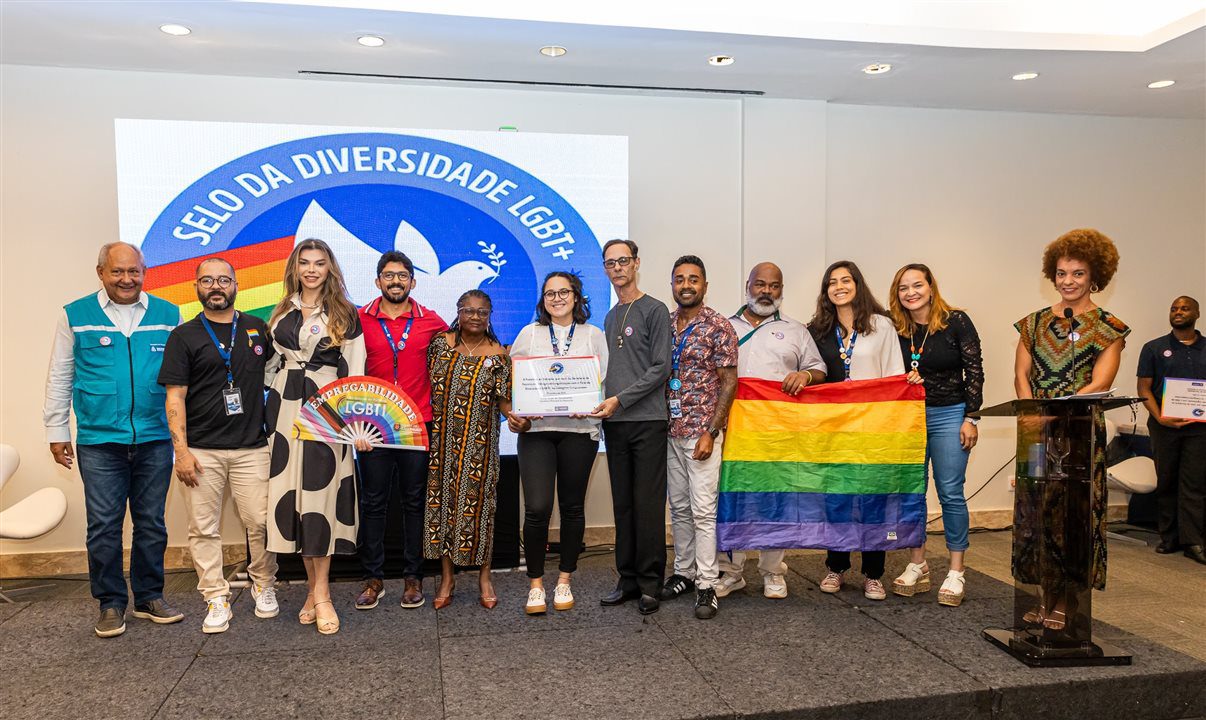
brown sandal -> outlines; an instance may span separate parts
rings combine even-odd
[[[1065,629],[1066,625],[1066,615],[1064,611],[1060,610],[1052,610],[1050,615],[1045,618],[1042,623],[1045,628],[1050,630],[1059,631]]]

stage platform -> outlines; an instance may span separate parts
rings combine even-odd
[[[1130,667],[1030,669],[979,637],[982,628],[1009,622],[1012,589],[1007,585],[971,569],[968,598],[960,608],[939,607],[934,594],[871,603],[852,585],[834,597],[818,591],[823,557],[813,553],[790,556],[789,599],[764,600],[754,562],[747,563],[748,588],[721,600],[719,617],[709,622],[696,621],[688,597],[663,604],[661,612],[642,618],[634,605],[603,609],[597,600],[616,583],[609,554],[583,559],[575,584],[577,608],[536,618],[523,615],[527,583],[523,573],[496,573],[499,607],[489,612],[476,603],[476,573],[462,573],[453,605],[437,613],[431,609],[432,579],[424,582],[429,604],[415,611],[397,607],[402,583],[390,580],[381,607],[362,613],[351,608],[359,584],[340,583],[334,589],[344,627],[332,638],[295,622],[305,587],[291,585],[280,590],[282,615],[274,620],[257,620],[248,591],[237,594],[234,620],[227,634],[201,634],[202,606],[194,592],[169,598],[188,615],[183,623],[161,627],[130,617],[124,637],[102,641],[91,634],[96,605],[88,598],[0,605],[0,714],[5,718],[404,718],[408,720],[542,718],[875,718],[884,720],[1002,718],[1164,719],[1206,717],[1206,663],[1101,623],[1094,632],[1135,655]],[[894,577],[906,561],[903,553],[891,553],[887,579]],[[946,573],[939,561],[930,560],[938,579]]]

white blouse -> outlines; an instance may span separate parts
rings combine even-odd
[[[875,330],[871,335],[859,334],[856,340],[849,373],[852,380],[876,379],[904,374],[905,368],[899,340],[893,322],[887,317],[880,315],[873,315],[871,319]]]
[[[577,356],[595,355],[599,358],[602,376],[606,375],[608,356],[608,349],[603,331],[592,324],[575,324],[572,344],[566,353],[565,346],[571,327],[552,324],[554,335],[562,353]],[[532,323],[522,329],[510,348],[510,356],[547,356],[555,354],[546,325]],[[548,417],[532,421],[532,428],[528,432],[552,431],[589,433],[592,439],[600,439],[601,420],[592,418]]]

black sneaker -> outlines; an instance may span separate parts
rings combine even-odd
[[[718,611],[718,600],[713,588],[706,588],[697,590],[695,606],[695,615],[697,619],[706,620],[714,618]]]
[[[126,625],[124,621],[124,610],[114,607],[102,609],[95,627],[95,633],[98,637],[105,638],[115,637],[124,633],[126,629]]]
[[[136,605],[132,613],[134,617],[150,620],[158,624],[171,624],[183,620],[184,615],[160,598],[144,604]]]
[[[674,573],[665,583],[659,594],[659,600],[672,600],[694,588],[695,586],[693,581],[683,576]]]

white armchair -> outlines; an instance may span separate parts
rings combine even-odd
[[[31,539],[50,532],[60,524],[67,512],[67,498],[60,489],[48,487],[38,490],[0,512],[0,539]],[[20,458],[18,451],[12,445],[0,444],[0,491],[19,468]],[[4,593],[0,591],[0,602],[12,602]]]

